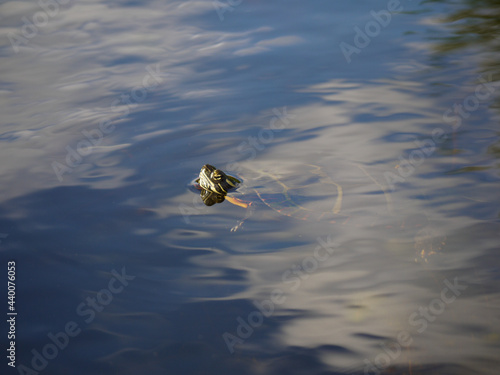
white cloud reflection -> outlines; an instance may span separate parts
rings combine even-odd
[[[140,83],[144,75],[144,68],[151,63],[160,63],[162,72],[168,72],[168,82],[155,90],[156,95],[167,93],[176,97],[190,100],[208,95],[220,95],[222,90],[210,86],[210,76],[221,72],[216,70],[201,72],[195,67],[199,59],[231,53],[248,45],[248,38],[254,34],[264,34],[271,29],[263,27],[244,32],[210,31],[183,21],[185,17],[194,17],[213,11],[211,3],[206,1],[184,2],[176,1],[148,3],[148,7],[132,7],[114,6],[97,1],[62,4],[56,15],[32,38],[15,54],[6,33],[15,32],[22,36],[22,16],[31,17],[40,10],[36,4],[25,2],[11,2],[2,4],[2,14],[10,16],[9,26],[0,29],[5,53],[0,59],[0,74],[4,83],[0,103],[2,110],[2,125],[0,137],[6,139],[16,132],[35,132],[46,137],[46,142],[41,142],[32,150],[24,137],[15,136],[16,142],[5,143],[0,150],[0,158],[10,161],[0,167],[3,183],[2,198],[6,199],[15,195],[28,193],[35,186],[11,171],[32,168],[34,160],[58,160],[65,157],[65,147],[77,141],[81,130],[95,127],[97,121],[109,115],[111,102]],[[37,167],[40,185],[47,187],[59,185],[48,162]],[[147,100],[133,109],[144,111],[157,105]],[[73,173],[65,183],[78,184],[78,173]],[[118,142],[112,135],[106,141],[110,147]],[[199,80],[195,88],[187,83],[195,77]],[[285,38],[270,43],[291,43]]]

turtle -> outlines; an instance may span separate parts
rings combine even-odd
[[[290,165],[281,163],[278,172],[274,172],[264,169],[254,169],[248,168],[246,182],[239,178],[232,176],[209,164],[203,166],[195,183],[204,203],[208,206],[227,200],[231,203],[247,209],[245,216],[230,230],[235,231],[242,227],[243,223],[253,214],[256,198],[267,206],[280,214],[302,220],[315,221],[328,221],[332,223],[345,223],[351,218],[344,208],[345,201],[344,187],[333,180],[322,167],[311,164]],[[350,165],[348,171],[354,170],[355,174],[350,176],[351,182],[348,188],[358,193],[358,197],[365,195],[373,195],[384,196],[384,204],[390,212],[391,206],[390,196],[386,190],[371,177],[360,164]]]

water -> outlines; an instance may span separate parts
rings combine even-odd
[[[499,200],[498,25],[499,2],[389,2],[245,1],[228,2],[194,1],[101,2],[9,2],[0,4],[1,38],[0,219],[1,258],[5,281],[9,261],[15,262],[15,336],[15,360],[4,358],[2,373],[24,374],[215,374],[226,373],[253,374],[379,374],[494,374],[499,367]],[[235,233],[230,231],[245,215],[245,209],[226,202],[206,208],[189,184],[207,162],[243,178],[245,189],[237,196],[253,202],[254,212]],[[284,185],[295,188],[313,214],[333,205],[342,187],[342,209],[322,220],[300,220],[293,214],[270,208],[272,178],[259,179],[255,171],[267,171]],[[314,175],[306,164],[318,167],[325,179],[304,188]],[[8,313],[8,289],[4,287],[4,314]],[[1,341],[6,350],[11,344],[5,330]]]

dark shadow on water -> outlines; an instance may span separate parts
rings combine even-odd
[[[143,183],[110,190],[79,187],[62,187],[41,191],[6,202],[0,210],[0,223],[10,234],[0,255],[2,262],[15,258],[18,269],[18,308],[29,325],[19,324],[18,362],[29,366],[32,358],[32,349],[40,350],[51,342],[46,334],[60,332],[68,321],[75,321],[82,330],[55,359],[49,361],[46,372],[52,374],[134,374],[138,373],[159,374],[169,373],[202,374],[236,373],[241,374],[366,374],[362,367],[348,370],[340,367],[336,370],[324,362],[325,358],[358,358],[361,367],[364,359],[354,348],[337,345],[324,345],[309,348],[283,345],[280,339],[280,331],[295,320],[309,316],[310,311],[282,310],[278,314],[267,317],[230,353],[222,335],[225,331],[235,335],[240,316],[244,321],[256,309],[252,301],[231,297],[244,289],[245,271],[214,266],[209,270],[200,269],[195,261],[214,253],[210,246],[202,247],[204,240],[189,240],[189,248],[171,241],[171,245],[159,240],[163,232],[176,227],[181,219],[179,214],[163,220],[138,205],[127,204],[130,198],[142,195],[148,189]],[[84,320],[90,316],[77,314],[77,306],[108,286],[112,270],[122,271],[136,277],[88,323]],[[444,364],[423,367],[412,366],[411,374],[471,374],[470,369]],[[219,272],[211,292],[224,299],[211,300],[202,284],[211,280],[210,272]],[[408,373],[409,369],[390,366],[381,373]],[[146,227],[149,231],[135,231]]]
[[[500,40],[498,37],[498,29],[500,25],[500,1],[496,0],[465,0],[449,14],[442,17],[441,21],[449,31],[449,35],[436,38],[434,47],[437,54],[444,57],[460,51],[467,50],[479,52],[481,56],[481,71],[492,77],[491,81],[496,81],[500,80],[500,64],[497,57],[500,52]],[[442,3],[449,3],[449,0],[443,0]]]

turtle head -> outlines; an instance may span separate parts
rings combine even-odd
[[[239,182],[235,177],[229,176],[222,171],[209,164],[205,164],[201,169],[199,176],[198,182],[200,186],[204,189],[218,194],[225,195],[230,190],[236,187]]]

